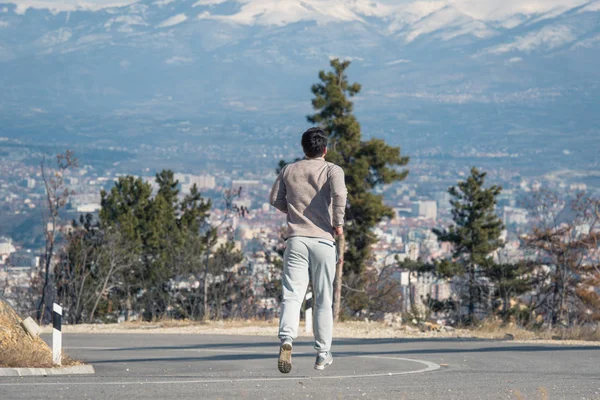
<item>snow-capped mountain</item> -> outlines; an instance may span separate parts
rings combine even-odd
[[[597,132],[599,118],[596,109],[600,95],[600,0],[182,0],[0,0],[0,119],[7,130],[19,132],[36,128],[34,121],[52,115],[67,115],[71,121],[88,116],[150,116],[163,119],[196,116],[219,122],[254,117],[266,120],[292,116],[300,121],[309,110],[310,86],[332,56],[353,60],[349,79],[363,83],[363,91],[357,99],[357,111],[366,122],[394,126],[405,124],[440,124],[434,114],[444,113],[452,121],[479,131],[493,126],[546,129],[551,127],[580,132]],[[532,111],[514,120],[524,108]]]

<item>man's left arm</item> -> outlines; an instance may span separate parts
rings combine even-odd
[[[286,187],[283,178],[284,170],[282,170],[276,180],[272,188],[270,195],[270,204],[279,210],[287,214],[288,210],[288,206],[286,196]]]
[[[343,169],[336,165],[330,172],[330,182],[332,201],[333,214],[332,217],[333,229],[343,227],[344,223],[347,195],[347,189],[345,183],[345,177]]]

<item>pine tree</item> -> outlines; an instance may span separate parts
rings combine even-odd
[[[202,197],[200,191],[195,183],[190,190],[190,194],[185,196],[180,205],[180,217],[179,221],[180,229],[185,229],[193,233],[198,233],[205,223],[210,211],[212,207],[212,203],[210,199],[206,200]]]
[[[101,190],[101,209],[99,215],[102,224],[110,225],[117,224],[122,232],[126,235],[127,239],[131,241],[140,241],[142,228],[141,225],[144,219],[151,200],[152,192],[151,184],[145,182],[140,178],[136,178],[132,176],[120,177],[109,192]]]
[[[173,205],[177,201],[177,197],[180,191],[177,189],[179,182],[175,180],[173,171],[169,170],[164,170],[156,174],[156,181],[159,187],[157,195],[163,198],[169,204]]]
[[[358,83],[349,84],[346,72],[351,62],[335,59],[330,62],[332,70],[328,72],[320,71],[319,78],[321,82],[312,86],[312,92],[315,96],[311,103],[317,113],[307,117],[309,122],[320,125],[328,135],[330,148],[326,158],[344,169],[348,194],[348,207],[346,213],[346,252],[344,256],[344,264],[347,273],[354,273],[360,275],[364,272],[365,262],[369,259],[371,245],[376,242],[376,238],[371,229],[385,217],[393,217],[393,210],[384,204],[382,196],[373,193],[373,189],[383,184],[389,184],[406,178],[408,171],[398,169],[407,165],[410,158],[401,156],[400,148],[390,146],[380,139],[363,140],[360,125],[353,113],[353,103],[347,98],[356,96],[362,88]]]
[[[501,193],[501,187],[494,185],[486,189],[484,187],[486,174],[472,167],[470,176],[456,186],[450,188],[449,193],[452,197],[451,204],[454,224],[447,229],[440,230],[436,229],[433,230],[440,242],[448,242],[454,245],[453,263],[444,267],[446,274],[465,278],[467,289],[466,298],[468,309],[468,322],[473,323],[477,305],[483,303],[486,296],[486,286],[479,283],[479,278],[486,275],[486,270],[493,265],[492,253],[503,245],[500,237],[503,225],[495,212],[496,198]]]
[[[100,219],[103,228],[117,226],[128,241],[139,244],[139,262],[124,275],[124,289],[128,299],[136,298],[139,293],[143,293],[142,301],[146,310],[145,318],[153,318],[163,315],[171,307],[174,300],[171,291],[171,282],[182,274],[192,274],[200,269],[202,265],[200,259],[206,247],[201,240],[201,227],[207,224],[207,220],[211,206],[211,202],[202,198],[196,186],[192,187],[191,193],[179,201],[178,183],[174,178],[173,171],[165,170],[156,175],[158,190],[153,198],[151,186],[140,179],[129,176],[120,178],[110,192],[102,192]]]
[[[136,306],[137,295],[146,288],[143,280],[145,265],[143,238],[145,229],[144,222],[147,218],[147,214],[152,200],[152,188],[150,184],[145,182],[140,178],[136,178],[132,176],[119,177],[109,192],[101,190],[101,208],[99,215],[101,229],[112,228],[118,229],[129,243],[140,252],[136,255],[139,261],[122,274],[122,291],[124,299],[127,318]]]
[[[511,299],[516,298],[531,290],[533,282],[531,277],[533,270],[533,264],[523,261],[515,264],[511,263],[495,263],[487,269],[486,274],[493,286],[492,296],[494,300],[493,308],[495,312],[499,312],[500,316],[506,321],[514,311],[511,308]],[[499,310],[497,306],[502,306]]]

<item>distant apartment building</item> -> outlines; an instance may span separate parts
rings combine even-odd
[[[437,205],[436,201],[419,201],[414,203],[413,204],[413,213],[420,218],[428,219],[435,221],[437,218]]]
[[[408,206],[400,206],[394,208],[395,215],[400,218],[408,218],[412,217],[412,208]]]
[[[190,185],[193,186],[194,184],[200,189],[214,189],[216,186],[216,181],[214,176],[210,175],[190,175]]]
[[[409,242],[404,245],[403,251],[399,253],[395,254],[395,255],[400,262],[404,261],[409,260],[415,261],[419,259],[420,253],[420,248],[419,243],[415,242]]]
[[[439,208],[443,210],[451,208],[451,204],[450,203],[451,199],[451,195],[447,192],[446,191],[442,191],[440,192],[436,192],[433,197],[439,207]]]
[[[76,209],[78,213],[91,214],[95,213],[100,211],[102,207],[101,204],[97,203],[92,203],[88,204],[84,204],[79,206]]]
[[[31,178],[28,178],[24,180],[23,185],[28,189],[35,189],[36,185],[36,180]]]
[[[208,189],[214,189],[216,186],[216,180],[214,176],[206,174],[199,175],[183,174],[175,174],[174,178],[180,183],[182,192],[185,193],[190,193],[191,189],[195,184],[199,190]]]
[[[71,208],[75,210],[79,213],[95,213],[101,209],[100,199],[100,195],[96,193],[91,194],[84,194],[72,195],[69,200]]]
[[[400,291],[402,298],[402,312],[410,311],[411,304],[414,304],[420,308],[424,308],[428,298],[439,301],[446,300],[452,296],[452,288],[450,283],[446,280],[437,278],[431,274],[418,274],[414,272],[405,271],[399,269],[389,277],[400,284]]]

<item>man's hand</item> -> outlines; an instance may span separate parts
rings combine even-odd
[[[339,227],[334,227],[334,230],[335,236],[343,236],[344,234],[343,226],[337,226]]]
[[[335,234],[336,236],[337,247],[338,259],[338,263],[337,261],[338,268],[343,268],[344,262],[344,254],[346,249],[344,232],[343,231],[343,226],[338,226],[340,227],[334,227]]]

